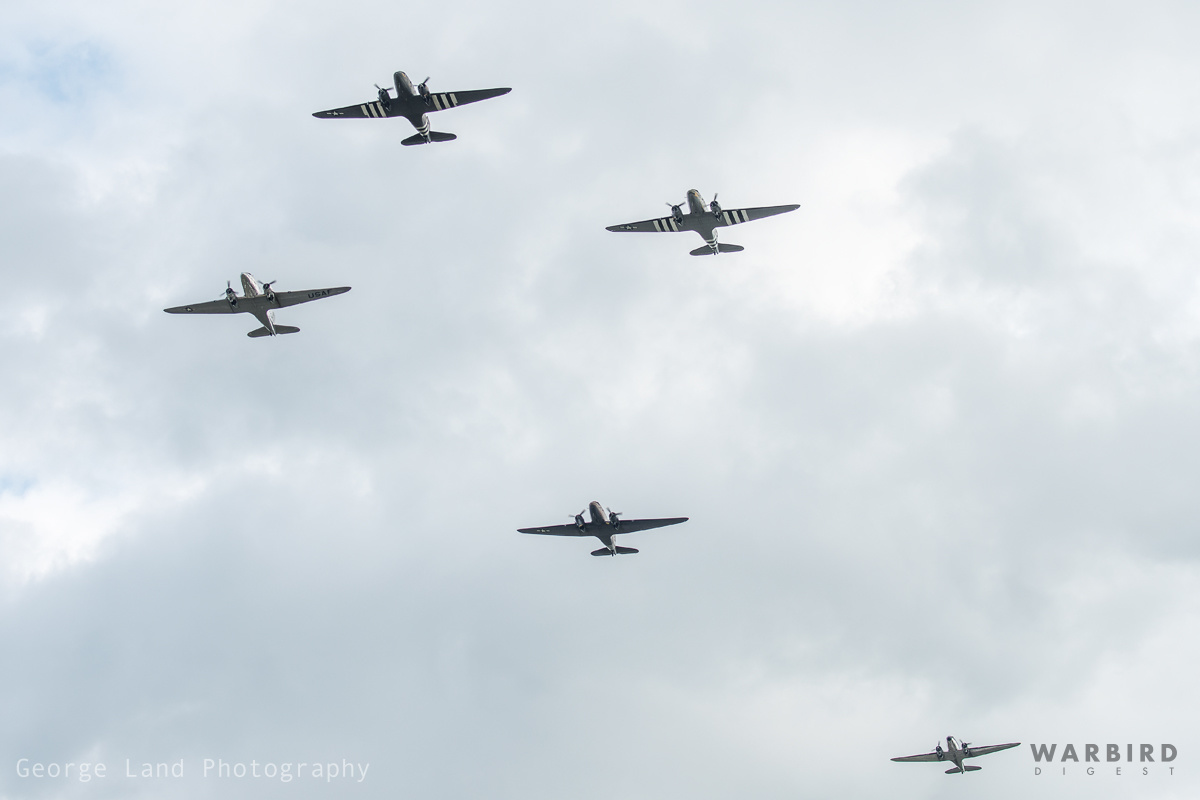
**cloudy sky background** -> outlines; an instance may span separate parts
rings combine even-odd
[[[1196,795],[1200,573],[1195,484],[1200,471],[1200,58],[1193,42],[1200,12],[1188,3],[621,3],[345,3],[7,3],[0,38],[0,270],[0,709],[0,797],[712,798],[917,797],[973,797],[1179,797]],[[938,766],[890,763],[951,734],[977,742],[1174,742],[1176,776],[1034,776],[1029,747],[979,760],[981,774],[947,778]],[[407,122],[317,121],[311,112],[369,99],[397,68],[439,90],[513,86],[510,96],[431,117],[455,143],[402,149]],[[797,213],[721,232],[745,253],[692,259],[697,236],[610,235],[603,226],[661,215],[691,187],[732,207],[801,202]],[[243,270],[288,289],[353,285],[351,294],[278,314],[301,335],[250,341],[250,317],[168,318],[162,307],[214,298]],[[519,536],[515,527],[559,523],[594,498],[631,517],[690,515],[687,525],[627,537],[638,557],[592,559],[593,541]],[[202,759],[370,762],[358,786],[199,779]],[[110,779],[85,783],[17,779],[15,759],[109,762]],[[190,776],[171,785],[120,778],[125,762],[186,760]]]

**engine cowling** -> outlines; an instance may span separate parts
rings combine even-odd
[[[672,205],[672,215],[676,222],[683,222],[683,214],[681,205]]]
[[[714,200],[710,202],[710,210],[714,216],[721,217],[722,209],[718,202],[714,198]]]

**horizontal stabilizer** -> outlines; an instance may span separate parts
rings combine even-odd
[[[270,330],[264,326],[250,332],[246,335],[252,338],[258,338],[272,335]],[[286,334],[295,333],[301,330],[297,327],[281,325],[275,325],[275,334]]]
[[[457,137],[455,134],[435,131],[429,131],[429,138],[431,142],[443,142],[455,140]],[[426,143],[425,137],[419,133],[402,140],[401,144],[407,146],[418,145]]]
[[[739,252],[744,250],[743,246],[736,245],[732,244],[718,243],[718,248],[721,253],[734,252]],[[706,245],[689,252],[690,255],[697,256],[710,255],[715,254],[711,247]]]
[[[591,555],[596,556],[609,556],[617,554],[635,554],[640,552],[635,548],[616,546],[615,549],[615,553],[606,548],[602,548],[591,552]]]
[[[983,768],[981,767],[968,765],[961,768],[956,767],[946,770],[945,774],[955,774],[964,772],[977,771]]]

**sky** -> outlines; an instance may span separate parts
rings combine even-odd
[[[1184,2],[667,2],[394,4],[374,2],[8,3],[0,31],[0,373],[0,797],[668,798],[1171,798],[1196,796],[1200,573],[1195,484],[1200,471],[1200,56],[1193,43],[1200,10]],[[370,100],[398,69],[440,91],[512,86],[511,95],[431,116],[456,142],[406,148],[407,121],[314,120],[312,112]],[[720,232],[745,252],[695,259],[696,235],[612,235],[605,226],[660,216],[691,187],[728,208],[801,203],[793,213]],[[352,285],[350,294],[277,313],[295,336],[248,340],[251,317],[167,317],[164,307],[216,299],[245,270],[286,290]],[[639,555],[591,559],[594,540],[521,536],[516,528],[563,523],[593,499],[631,518],[689,516],[687,524],[621,537]],[[1035,763],[1032,744],[1170,744],[1173,763]],[[1022,741],[966,777],[888,759],[926,751],[949,734],[979,744]],[[71,777],[23,777],[21,764],[76,764]],[[205,759],[277,775],[204,775]],[[140,777],[141,764],[181,766],[182,776]],[[79,763],[106,763],[107,775],[79,781]]]

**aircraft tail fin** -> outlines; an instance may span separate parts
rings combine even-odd
[[[280,335],[285,334],[295,333],[301,330],[297,327],[282,325],[275,325],[275,333]],[[247,334],[250,338],[258,338],[272,335],[271,331],[264,326],[252,331]]]
[[[967,765],[963,767],[956,767],[946,770],[946,774],[954,774],[980,770],[983,767],[970,765]]]
[[[635,554],[639,552],[637,549],[627,547],[615,546],[615,552],[605,548],[601,548],[591,552],[591,555],[596,556],[609,556],[617,554]]]
[[[743,246],[731,244],[718,243],[718,249],[720,253],[735,252],[739,252],[744,250]],[[690,252],[690,255],[696,256],[713,255],[715,254],[709,246],[705,245]]]
[[[435,131],[429,131],[429,139],[433,142],[442,142],[455,140],[457,137],[455,134]],[[401,144],[405,146],[410,146],[423,144],[427,143],[425,137],[419,133],[402,140]]]

